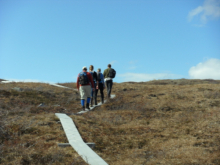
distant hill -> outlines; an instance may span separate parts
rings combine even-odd
[[[1,79],[0,78],[0,83],[1,81],[5,81],[7,80]]]
[[[188,85],[205,84],[220,84],[220,80],[206,79],[164,79],[162,80],[155,80],[143,82],[122,82],[124,83],[128,83],[135,84],[135,83],[139,84],[156,85]]]

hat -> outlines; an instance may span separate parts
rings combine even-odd
[[[87,67],[85,66],[81,69],[83,70],[87,70]]]

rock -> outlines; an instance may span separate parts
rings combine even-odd
[[[42,103],[37,106],[38,107],[46,107],[45,103]]]
[[[15,87],[11,89],[18,91],[19,92],[23,91],[23,89],[18,87]]]
[[[127,91],[127,88],[123,88],[123,91]]]
[[[30,88],[26,88],[25,87],[24,92],[29,92],[34,90]]]

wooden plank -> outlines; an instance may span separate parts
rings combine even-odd
[[[82,158],[90,165],[107,165],[107,163],[98,155],[83,141],[73,121],[70,117],[65,114],[59,113],[55,113],[55,114],[60,120],[67,137],[69,143]]]
[[[58,143],[58,146],[61,147],[67,147],[72,146],[68,143]],[[95,143],[86,143],[90,148],[94,148],[95,147]]]
[[[94,107],[91,107],[90,106],[90,111],[94,109],[95,107],[100,106],[103,104],[101,102],[99,103],[98,104],[93,106]],[[83,111],[77,112],[77,114],[82,114],[88,112],[89,110],[85,109],[87,110]],[[115,96],[116,95],[111,95],[111,98],[114,98]],[[106,101],[108,100],[104,100],[104,104]]]

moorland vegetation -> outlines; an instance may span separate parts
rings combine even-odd
[[[58,119],[54,113],[65,113],[71,117],[75,123],[82,137],[85,142],[93,142],[97,145],[93,150],[104,159],[109,165],[153,165],[157,164],[186,165],[216,165],[220,164],[220,81],[207,79],[208,80],[192,80],[180,79],[178,80],[157,80],[146,82],[136,82],[114,83],[112,92],[116,97],[109,100],[104,104],[87,113],[80,115],[74,115],[81,110],[80,99],[79,93],[72,89],[62,88],[43,83],[15,83],[0,84],[0,164],[32,165],[41,164],[67,164],[82,165],[87,164],[71,147],[59,148],[57,143],[68,143],[66,136]],[[61,85],[72,88],[76,88],[76,83],[62,83]]]

